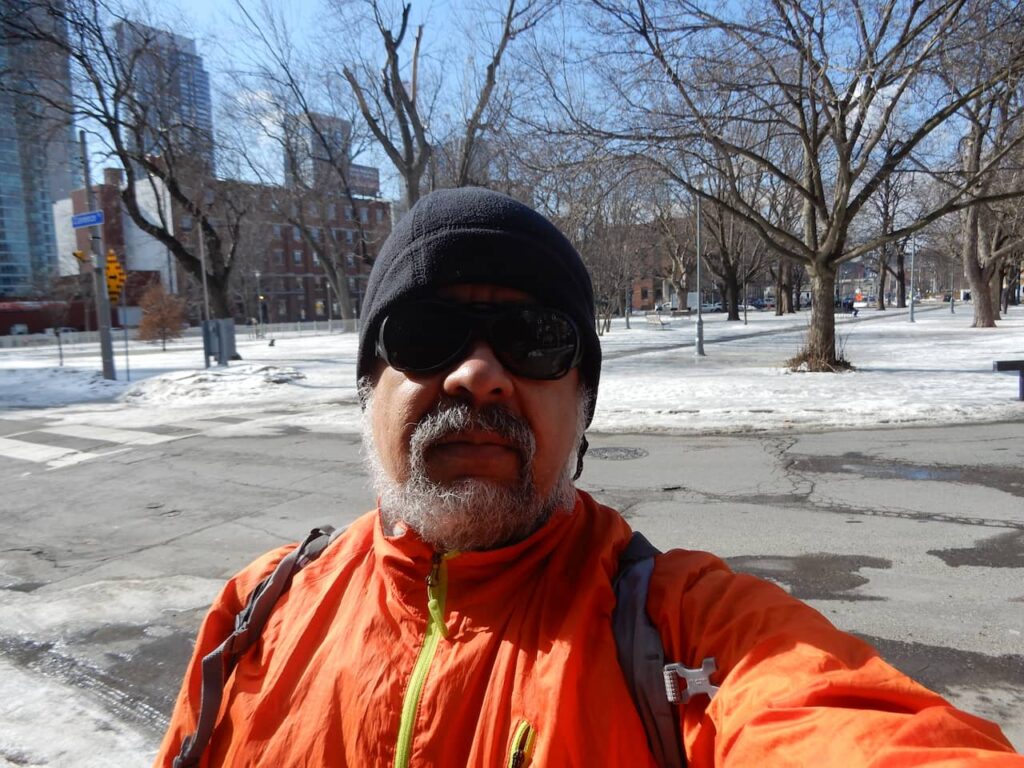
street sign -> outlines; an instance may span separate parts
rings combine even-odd
[[[83,213],[72,215],[72,227],[76,229],[99,225],[104,223],[104,215],[102,210]]]

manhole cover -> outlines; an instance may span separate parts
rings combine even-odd
[[[588,457],[592,456],[598,459],[618,461],[643,458],[648,455],[648,451],[641,448],[613,447],[602,447],[598,448],[591,448],[587,454]]]

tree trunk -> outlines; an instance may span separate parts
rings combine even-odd
[[[963,260],[966,276],[971,287],[973,314],[972,327],[995,327],[995,315],[990,286],[991,270],[982,265],[980,250],[981,244],[979,214],[975,205],[966,210],[963,234]]]
[[[726,303],[726,308],[728,313],[727,320],[732,321],[736,321],[740,320],[738,308],[739,289],[735,278],[735,274],[727,277],[724,283],[724,295]]]
[[[218,279],[211,275],[207,275],[207,288],[209,296],[211,318],[230,318],[234,316],[234,312],[228,297],[229,291],[224,281]]]
[[[832,371],[847,367],[840,364],[835,351],[835,325],[834,306],[836,271],[834,265],[815,263],[810,268],[812,303],[811,321],[807,338],[807,346],[800,357],[812,371]]]
[[[902,249],[900,249],[896,256],[897,262],[896,273],[895,277],[897,284],[897,308],[907,308],[907,285],[906,278],[905,261]]]
[[[793,295],[790,312],[794,313],[799,312],[802,306],[801,296],[803,285],[803,267],[799,265],[793,265],[791,268],[791,283],[793,291]]]
[[[686,277],[685,276],[681,279],[671,279],[670,281],[676,294],[677,300],[677,309],[683,310],[688,308],[688,297],[687,293],[688,289]]]
[[[876,309],[884,311],[886,309],[885,298],[885,293],[887,278],[887,262],[885,246],[878,256],[878,261],[876,287]]]
[[[787,269],[785,259],[780,259],[779,265],[775,277],[774,290],[775,288],[775,316],[781,316],[785,313],[783,296],[784,280],[784,270]]]

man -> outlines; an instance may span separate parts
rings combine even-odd
[[[574,488],[598,389],[600,360],[591,284],[577,252],[552,224],[530,209],[497,193],[465,189],[432,193],[414,207],[385,242],[366,289],[357,373],[365,410],[364,440],[380,508],[362,517],[296,576],[228,680],[203,766],[656,766],[645,727],[624,681],[610,619],[615,603],[612,584],[632,532],[620,515]],[[866,644],[835,629],[819,614],[769,583],[734,573],[707,553],[675,551],[657,557],[645,603],[669,659],[694,668],[713,656],[718,695],[694,697],[676,713],[688,764],[693,765],[1024,765],[995,725],[959,711],[888,666]],[[249,594],[288,551],[268,553],[228,583],[204,623],[157,765],[169,766],[186,736],[196,729],[204,675],[198,662],[228,635]]]

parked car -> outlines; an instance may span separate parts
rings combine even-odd
[[[723,308],[721,302],[710,302],[702,305],[701,308],[702,312],[719,312],[723,311]]]

